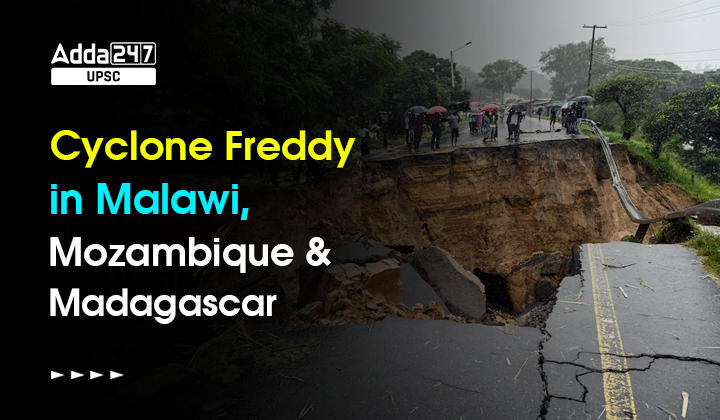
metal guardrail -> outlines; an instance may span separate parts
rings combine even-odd
[[[639,211],[633,202],[622,181],[617,166],[613,157],[608,138],[602,132],[594,121],[587,119],[580,119],[578,123],[590,126],[595,134],[599,139],[611,174],[613,186],[617,193],[626,212],[631,220],[640,225],[634,239],[641,241],[645,234],[650,223],[692,216],[716,216],[720,217],[720,198],[703,203],[678,211],[670,213],[657,217],[649,217]]]

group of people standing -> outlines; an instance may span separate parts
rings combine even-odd
[[[447,122],[450,128],[451,140],[451,145],[455,146],[459,137],[459,124],[461,119],[457,111],[455,111],[445,118],[439,114],[428,115],[420,114],[407,113],[405,118],[406,143],[409,150],[414,152],[419,150],[426,123],[429,127],[431,134],[430,146],[433,151],[440,148],[440,140],[442,133],[443,123]]]
[[[578,102],[574,102],[568,107],[561,110],[562,124],[565,129],[567,134],[579,134],[579,119],[583,118],[584,114],[584,108],[582,104]]]
[[[486,111],[482,112],[475,112],[470,115],[470,131],[473,136],[479,134],[479,130],[482,130],[483,138],[483,142],[488,140],[493,141],[497,140],[497,126],[498,116],[497,111]]]
[[[508,112],[506,122],[508,130],[508,135],[507,139],[513,141],[519,141],[520,129],[520,124],[523,118],[523,113],[519,109],[511,107]]]

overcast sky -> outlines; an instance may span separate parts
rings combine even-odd
[[[501,0],[337,0],[329,15],[347,25],[386,34],[403,45],[403,55],[417,49],[423,49],[448,58],[450,50],[472,41],[471,45],[455,53],[455,59],[460,64],[467,65],[478,71],[486,64],[500,58],[517,59],[529,69],[538,71],[540,52],[560,44],[590,40],[592,29],[582,29],[583,24],[607,25],[608,29],[597,29],[596,37],[603,36],[609,46],[615,48],[615,59],[635,59],[646,58],[667,59],[688,70],[696,71],[720,67],[720,0],[617,0],[577,1],[545,0],[539,1]]]

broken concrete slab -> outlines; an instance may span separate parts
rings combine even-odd
[[[383,296],[388,303],[393,304],[398,304],[402,293],[403,287],[400,277],[400,266],[397,260],[391,259],[386,259],[375,262],[369,263],[364,266],[366,273],[365,287],[371,294]]]
[[[222,411],[231,417],[260,418],[296,418],[303,408],[312,407],[308,418],[332,419],[403,418],[435,419],[442,418],[536,418],[542,405],[543,389],[535,351],[541,339],[540,332],[530,328],[517,328],[509,335],[500,328],[476,324],[463,324],[446,321],[416,321],[397,318],[388,318],[380,322],[368,325],[348,325],[336,327],[293,330],[293,338],[301,340],[317,340],[316,351],[302,360],[281,366],[263,374],[252,384],[242,383],[232,390],[234,395],[243,395],[243,400],[234,407],[223,407]]]
[[[400,302],[410,307],[418,303],[425,305],[435,301],[443,310],[447,314],[452,314],[442,300],[433,289],[417,272],[410,264],[402,264],[400,268],[400,277],[402,284],[402,293]]]
[[[483,317],[486,311],[485,288],[477,277],[465,269],[446,251],[438,247],[431,246],[417,251],[411,255],[411,263],[417,271],[433,288],[443,300],[453,314],[472,319],[479,319]]]

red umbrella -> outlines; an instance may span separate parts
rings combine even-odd
[[[494,104],[488,104],[479,111],[484,112],[488,112],[495,111],[499,110],[499,106]]]
[[[447,109],[441,106],[432,106],[427,112],[427,114],[438,114],[442,113],[447,112]]]
[[[469,106],[472,111],[476,111],[480,109],[482,106],[483,102],[477,101],[473,101],[469,103]]]

